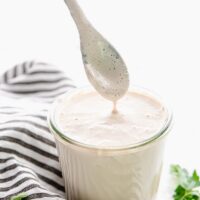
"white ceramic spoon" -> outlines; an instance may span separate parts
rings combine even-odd
[[[126,65],[123,60],[119,54],[111,44],[97,31],[94,28],[86,18],[83,12],[78,4],[76,0],[64,0],[68,7],[79,31],[82,57],[86,73],[89,80],[95,89],[104,97],[109,100],[113,101],[114,103],[123,96],[126,92],[128,88],[129,84],[129,76]]]

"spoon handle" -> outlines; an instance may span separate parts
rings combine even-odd
[[[84,27],[90,24],[82,10],[78,4],[76,0],[64,0],[64,1],[69,9],[72,17],[74,20],[79,31],[80,32],[83,28],[84,30]]]

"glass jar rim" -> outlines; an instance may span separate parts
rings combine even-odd
[[[159,101],[164,107],[167,110],[168,116],[164,124],[160,130],[156,132],[153,136],[146,139],[140,142],[122,146],[121,146],[99,147],[95,145],[88,144],[77,141],[69,137],[62,133],[62,131],[56,126],[55,119],[55,112],[56,108],[59,103],[59,99],[60,99],[72,96],[78,92],[81,91],[85,90],[90,91],[94,91],[94,89],[90,87],[76,88],[69,91],[57,97],[53,103],[53,105],[49,111],[47,119],[49,128],[53,132],[55,136],[57,136],[64,142],[66,142],[79,147],[98,151],[118,151],[136,149],[147,146],[147,145],[151,144],[160,139],[168,133],[172,126],[173,118],[173,114],[171,110],[163,101],[158,95],[148,89],[145,88],[140,86],[135,86],[130,88],[130,91],[134,91],[141,92],[144,94],[147,94]]]

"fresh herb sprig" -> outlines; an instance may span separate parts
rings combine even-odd
[[[19,193],[18,195],[11,197],[11,200],[26,200],[28,195],[25,193]]]
[[[171,173],[175,181],[176,187],[173,195],[173,199],[176,200],[200,200],[200,178],[195,169],[191,175],[190,175],[188,171],[186,169],[182,168],[178,165],[172,165],[171,168]]]

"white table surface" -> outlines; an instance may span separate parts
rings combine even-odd
[[[174,126],[168,138],[165,157],[163,178],[161,184],[159,200],[168,200],[163,191],[167,190],[169,183],[167,175],[170,163],[178,163],[189,169],[195,168],[200,170],[200,160],[199,156],[200,148],[199,142],[200,136],[200,39],[200,30],[199,26],[200,16],[200,4],[199,0],[175,0],[161,1],[155,0],[149,1],[145,0],[135,1],[125,0],[121,1],[111,0],[79,0],[87,15],[100,32],[104,34],[108,40],[110,40],[119,51],[124,58],[129,69],[132,84],[135,84],[152,89],[161,95],[171,106],[174,112]],[[8,0],[4,1],[0,1],[0,22],[1,26],[0,35],[0,72],[4,71],[15,64],[27,60],[34,59],[49,62],[58,66],[80,86],[87,84],[87,80],[85,76],[81,59],[79,48],[79,40],[77,32],[73,22],[62,0],[19,0],[17,1]]]

